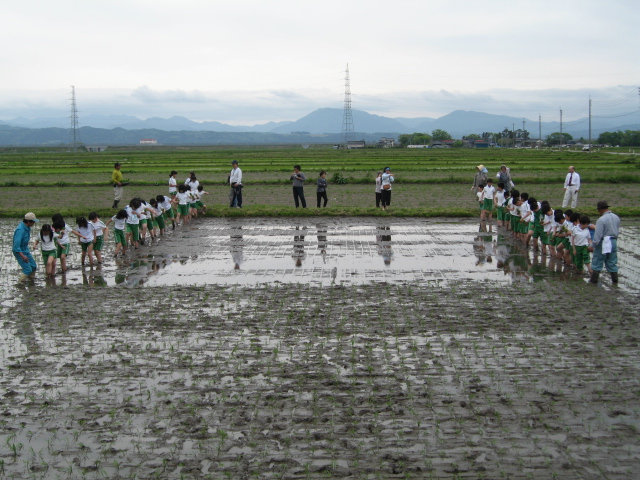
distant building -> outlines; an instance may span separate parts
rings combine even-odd
[[[454,140],[440,140],[438,141],[433,141],[431,145],[431,148],[449,148],[453,146]]]
[[[89,145],[85,146],[85,147],[88,152],[101,152],[105,151],[108,147],[106,146],[87,146]]]
[[[356,149],[365,148],[366,144],[364,140],[359,140],[361,141],[348,141],[347,144],[347,149]]]
[[[141,139],[139,143],[142,145],[155,145],[158,143],[157,140],[158,139]]]
[[[395,140],[394,138],[386,137],[381,137],[379,141],[376,143],[376,147],[381,148],[393,148],[395,145]]]

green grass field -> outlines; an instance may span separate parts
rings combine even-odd
[[[206,199],[212,215],[315,215],[315,180],[320,169],[328,171],[330,208],[321,213],[328,215],[360,215],[383,214],[374,208],[374,176],[385,166],[390,166],[396,177],[391,212],[383,215],[426,216],[475,216],[477,212],[471,188],[476,165],[484,164],[493,176],[502,164],[509,166],[517,188],[559,206],[562,198],[562,183],[569,165],[575,165],[584,183],[580,204],[582,212],[594,214],[594,203],[605,198],[623,215],[640,215],[640,158],[634,155],[624,155],[601,152],[594,153],[499,149],[485,150],[454,149],[448,150],[374,149],[355,151],[338,151],[328,147],[312,146],[306,150],[300,147],[281,148],[259,147],[237,148],[213,148],[195,147],[110,149],[101,153],[38,152],[31,149],[0,151],[0,165],[2,169],[0,211],[2,216],[18,216],[30,209],[43,216],[59,211],[72,216],[95,210],[104,215],[111,213],[112,192],[110,181],[114,161],[121,161],[124,178],[132,183],[125,190],[126,198],[137,196],[147,199],[161,193],[166,194],[169,172],[174,169],[179,172],[178,181],[183,182],[191,171],[195,171],[199,180],[211,194]],[[239,212],[226,209],[228,190],[225,183],[232,159],[238,161],[243,171],[245,208]],[[289,177],[294,164],[300,164],[308,179],[305,191],[310,209],[304,212],[293,209]],[[331,179],[336,172],[347,179],[347,185],[333,185]]]

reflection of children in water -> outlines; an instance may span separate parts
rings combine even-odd
[[[476,256],[477,260],[475,266],[483,266],[486,262],[486,257],[484,249],[484,243],[481,236],[477,236],[474,240],[473,247],[475,257]]]
[[[299,235],[294,235],[293,252],[292,257],[294,260],[296,267],[301,267],[303,261],[306,257],[306,254],[304,248],[305,234]],[[300,227],[296,225],[295,230],[300,232]],[[303,234],[307,227],[302,227],[302,232]]]
[[[393,258],[393,253],[391,239],[391,235],[390,226],[377,226],[376,237],[377,252],[383,259],[384,265],[390,265]]]
[[[498,269],[504,268],[509,257],[510,253],[509,248],[506,243],[503,235],[499,235],[496,242],[495,251],[495,256],[497,263],[496,265]]]
[[[491,235],[484,235],[475,237],[473,247],[474,253],[477,258],[476,266],[482,266],[486,263],[492,263],[493,258],[496,245]]]
[[[318,248],[323,258],[323,262],[326,263],[326,258],[327,236],[328,226],[324,224],[319,224],[316,226],[317,230],[317,234]]]
[[[83,284],[91,287],[95,286],[99,286],[103,287],[108,285],[102,276],[102,275],[98,273],[94,275],[93,271],[88,274],[83,270],[82,274],[83,280]]]
[[[234,269],[239,270],[241,265],[244,261],[243,257],[243,253],[244,243],[242,231],[242,226],[235,226],[231,227],[230,242],[230,248],[233,264],[234,262]]]

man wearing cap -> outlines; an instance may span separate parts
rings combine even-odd
[[[229,175],[229,183],[231,188],[230,195],[230,207],[242,208],[242,172],[238,165],[238,161],[234,160],[232,162],[232,169]]]
[[[577,207],[579,188],[580,190],[580,175],[576,172],[574,166],[569,166],[569,172],[566,176],[564,184],[564,190],[565,192],[563,201],[562,206],[563,209],[570,205],[572,209]]]
[[[20,277],[19,281],[22,282],[26,281],[29,276],[33,277],[38,266],[30,252],[29,247],[31,228],[39,221],[33,212],[29,212],[24,217],[23,221],[19,224],[14,233],[13,240],[13,253],[23,271]]]
[[[599,201],[596,208],[601,216],[597,221],[592,245],[588,250],[594,253],[591,266],[593,272],[590,279],[590,283],[597,284],[600,273],[604,264],[606,270],[610,273],[613,285],[617,285],[618,281],[617,248],[617,239],[619,234],[620,218],[609,210],[609,204],[605,201]]]
[[[114,170],[112,174],[112,183],[114,187],[114,202],[111,208],[118,208],[118,202],[122,199],[123,193],[123,176],[120,170],[122,165],[117,161],[114,165]]]

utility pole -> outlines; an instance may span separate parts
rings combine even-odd
[[[512,126],[512,139],[513,137],[512,147],[515,148],[515,123],[513,123]]]
[[[541,136],[541,114],[539,114],[539,142],[538,142],[540,146],[542,145]]]
[[[525,122],[526,124],[524,117],[523,120],[522,125],[523,123],[522,134],[523,143],[524,145],[525,135],[524,136],[525,129]]]
[[[350,79],[349,76],[349,68],[347,63],[345,81],[345,92],[344,105],[342,129],[343,145],[345,149],[347,149],[349,140],[352,140],[354,133],[354,126],[351,105]]]
[[[591,153],[591,95],[589,95],[589,153]]]
[[[562,130],[563,126],[563,122],[562,118],[563,112],[561,108],[560,109],[560,150],[562,150],[563,142],[563,134]]]

